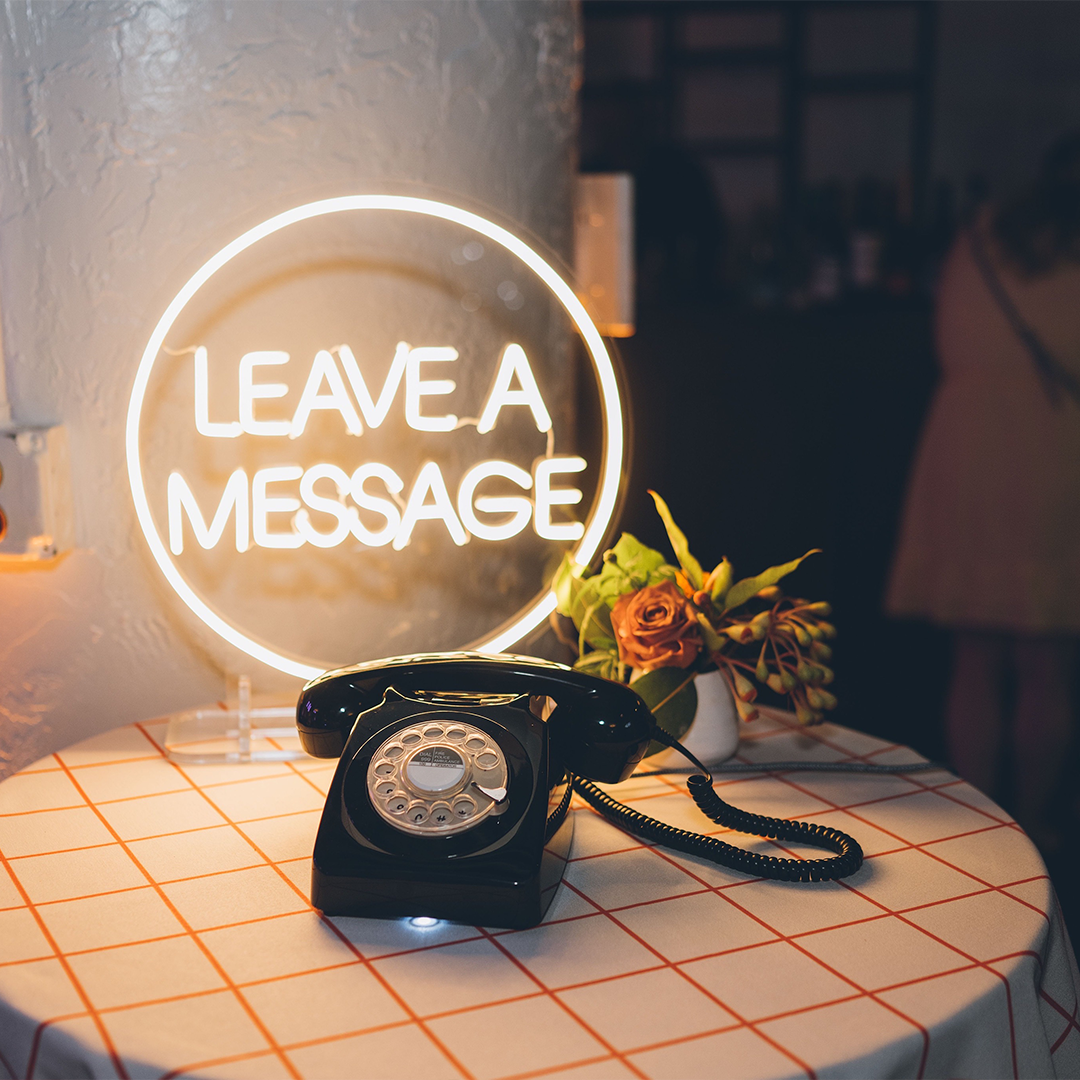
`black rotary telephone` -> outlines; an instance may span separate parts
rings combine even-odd
[[[645,703],[630,687],[536,658],[461,652],[397,657],[328,672],[305,684],[297,705],[297,726],[303,747],[312,756],[340,758],[326,801],[313,852],[312,904],[327,914],[389,918],[428,917],[495,927],[523,928],[538,924],[553,898],[569,853],[573,818],[567,813],[573,789],[613,822],[645,838],[758,876],[805,881],[836,879],[854,873],[863,861],[860,846],[844,833],[819,826],[743,813],[723,802],[714,791],[708,770],[658,727]],[[621,805],[593,783],[616,784],[630,777],[653,738],[680,749],[702,771],[687,780],[693,800],[712,821],[738,831],[825,848],[836,855],[811,861],[769,857],[666,825]]]

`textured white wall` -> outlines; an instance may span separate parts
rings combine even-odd
[[[98,730],[222,696],[224,675],[199,644],[205,632],[183,615],[144,551],[127,488],[123,430],[130,385],[147,332],[179,284],[212,252],[206,247],[294,204],[384,181],[418,181],[479,201],[518,221],[564,255],[570,253],[570,181],[574,167],[579,38],[576,11],[567,0],[231,3],[167,0],[156,3],[98,3],[5,5],[0,14],[0,278],[4,347],[13,412],[21,422],[63,422],[70,432],[78,549],[52,568],[0,574],[0,774]]]

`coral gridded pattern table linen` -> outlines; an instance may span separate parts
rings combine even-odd
[[[862,871],[842,883],[799,885],[760,881],[638,842],[580,806],[566,878],[542,927],[510,932],[456,925],[322,918],[307,902],[311,846],[333,762],[179,768],[161,756],[162,724],[150,723],[115,730],[43,760],[0,785],[0,1071],[16,1076],[396,1077],[523,1077],[1080,1076],[1076,964],[1043,863],[1023,833],[992,802],[944,771],[898,776],[795,772],[720,778],[721,795],[747,810],[819,821],[852,833],[868,855]],[[780,713],[746,726],[740,759],[912,761],[913,752],[831,724],[802,732]],[[690,830],[705,825],[677,777],[636,778],[616,790],[630,805]]]

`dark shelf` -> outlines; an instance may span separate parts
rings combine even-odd
[[[635,133],[637,155],[652,147],[676,145],[704,156],[737,157],[778,156],[780,163],[780,217],[791,222],[798,214],[805,187],[805,121],[808,102],[832,95],[850,98],[903,95],[912,103],[906,185],[912,193],[913,225],[920,230],[926,223],[929,184],[935,5],[921,0],[792,0],[584,0],[586,51],[583,99],[586,106],[603,106],[603,121],[597,113],[597,125],[610,123],[611,110],[624,101],[629,114],[643,118]],[[817,10],[852,10],[875,11],[904,9],[913,12],[916,23],[914,66],[909,70],[813,73],[807,69],[807,25]],[[734,72],[754,70],[776,72],[781,102],[778,134],[774,137],[728,138],[688,138],[680,112],[683,77],[704,72]],[[653,75],[648,79],[620,78],[596,82],[589,79],[588,41],[590,24],[642,18],[654,19],[652,63]],[[681,41],[682,19],[704,15],[749,13],[782,17],[781,44],[690,49]]]

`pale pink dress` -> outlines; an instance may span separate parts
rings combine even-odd
[[[924,618],[947,627],[1002,630],[1025,634],[1080,633],[1080,405],[1066,396],[1060,407],[1050,405],[1029,354],[994,301],[973,258],[968,237],[962,234],[945,263],[940,287],[935,339],[943,375],[931,405],[913,467],[885,606],[892,615]],[[1003,283],[1020,314],[1059,363],[1080,377],[1080,264],[1070,261],[1048,275],[1027,280],[1008,267],[993,241],[986,246]]]

